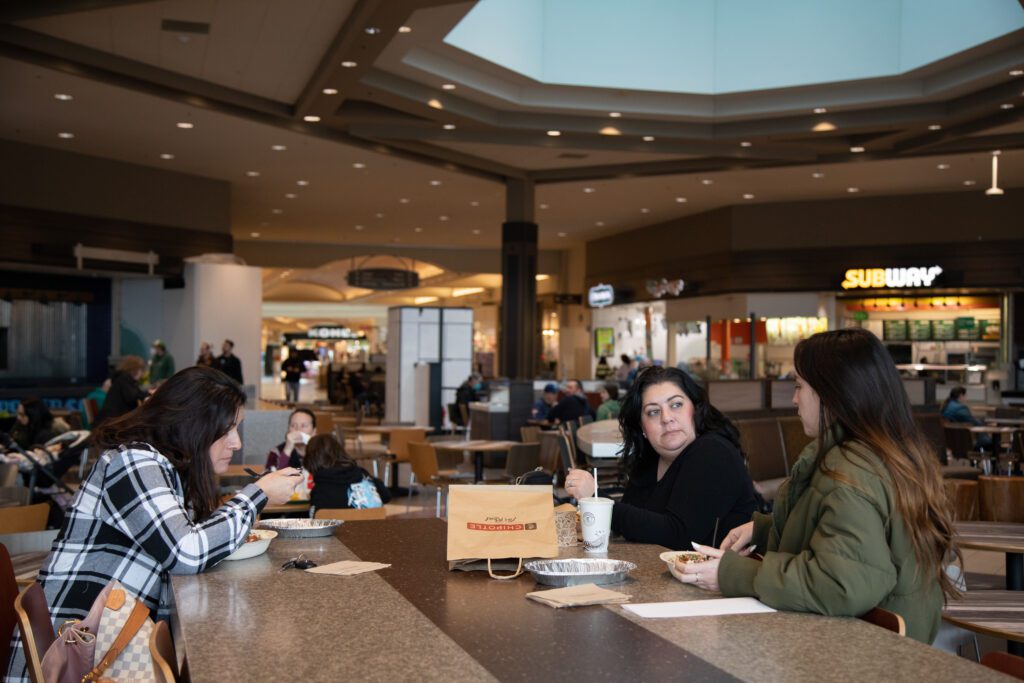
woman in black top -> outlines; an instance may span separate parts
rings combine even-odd
[[[708,402],[705,392],[686,374],[675,368],[650,367],[639,374],[623,400],[619,420],[624,439],[623,466],[627,476],[625,495],[613,506],[612,529],[630,541],[657,544],[673,549],[690,549],[692,542],[714,546],[734,523],[749,521],[755,509],[754,489],[740,450],[738,433],[734,425]],[[594,481],[590,474],[582,470],[571,470],[566,477],[566,490],[577,499],[593,495]]]
[[[138,385],[145,371],[146,363],[140,356],[130,355],[122,359],[111,379],[111,386],[103,405],[97,417],[94,427],[98,427],[105,420],[119,417],[135,409],[149,394]]]
[[[27,449],[44,444],[58,434],[53,425],[54,419],[46,405],[37,397],[23,399],[17,409],[16,421],[11,430],[11,435],[21,448]]]

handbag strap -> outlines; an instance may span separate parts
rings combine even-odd
[[[488,572],[491,578],[499,580],[506,580],[515,578],[522,574],[523,568],[523,558],[518,558],[518,565],[516,570],[513,574],[501,576],[494,573],[491,566],[492,560],[488,557],[487,562]]]
[[[83,683],[99,680],[103,674],[113,663],[124,649],[131,641],[148,618],[150,610],[145,606],[141,600],[136,600],[134,607],[125,624],[108,651],[98,663],[82,679]]]

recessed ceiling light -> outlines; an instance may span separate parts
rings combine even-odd
[[[712,185],[714,181],[712,179],[706,178],[701,180],[702,185]]]
[[[159,158],[166,160],[170,160],[174,159],[174,155],[169,153],[161,153]]]
[[[744,200],[751,200],[755,198],[755,194],[746,193],[742,195]]]
[[[272,209],[272,213],[275,214],[283,214],[283,210],[278,208],[274,208],[276,209]]]
[[[303,117],[304,121],[313,123],[321,121],[321,117],[316,115],[307,115]]]
[[[643,136],[643,141],[648,142],[656,141],[654,136],[646,135],[648,136]]]
[[[836,126],[830,122],[826,121],[821,121],[812,127],[812,132],[830,132],[836,130]]]
[[[72,139],[76,136],[73,133],[69,132],[60,132],[57,134],[59,138],[64,139]]]
[[[454,124],[444,124],[443,127],[446,130],[454,130],[456,129],[456,125]]]
[[[442,215],[438,217],[440,221],[448,221],[449,219],[450,218],[446,215]]]
[[[553,137],[557,137],[561,135],[561,131],[557,130],[548,130],[546,135]]]
[[[410,200],[407,198],[400,198],[399,201],[402,204],[408,204]]]
[[[741,147],[747,148],[752,146],[752,142],[748,141],[741,141],[740,144]]]
[[[619,112],[609,112],[609,117],[614,118],[621,118],[622,114]]]
[[[380,33],[380,28],[372,26],[369,26],[364,29],[365,33],[369,35],[376,35]]]
[[[1008,110],[1013,109],[1015,105],[1011,103],[1004,103],[1000,105],[1000,108],[1004,110]]]
[[[962,185],[969,186],[974,186],[977,182],[973,180],[964,180]]]
[[[646,214],[650,212],[649,208],[644,207],[640,209],[640,210],[641,213]]]
[[[423,232],[423,228],[421,227],[415,227],[413,231],[419,233]]]
[[[822,172],[813,172],[812,174],[812,178],[816,179],[820,179],[825,177],[825,174]]]
[[[478,207],[479,205],[479,201],[475,201],[475,200],[470,202],[470,206],[473,207]]]
[[[823,107],[817,107],[813,109],[813,113],[818,114],[823,114],[828,112],[827,108]]]
[[[260,172],[258,171],[246,171],[246,176],[251,177],[258,177],[260,176]]]
[[[437,109],[443,109],[443,104],[437,98],[431,98],[427,103],[429,107]]]
[[[439,180],[431,180],[430,183],[431,186],[439,186],[443,183]]]
[[[595,188],[591,187],[583,187],[583,192],[588,194],[593,193],[595,192]]]
[[[322,91],[323,94],[328,95],[337,95],[339,91],[335,88],[324,88]]]
[[[286,193],[285,195],[286,199],[294,199],[298,196],[294,193]]]
[[[299,180],[295,183],[299,186],[300,186],[304,187],[309,185],[309,181],[307,180]]]
[[[398,33],[405,34],[412,32],[412,28],[408,26],[400,26],[398,29]]]
[[[70,101],[74,98],[72,95],[63,93],[54,93],[54,98],[60,101]]]
[[[194,126],[194,124],[190,122],[177,122],[176,125],[179,129],[192,129]]]
[[[936,131],[941,130],[942,126],[939,124],[932,124],[928,126],[928,130],[932,131]]]
[[[687,198],[683,197],[676,197],[675,200],[676,203],[685,203],[688,201]]]
[[[261,234],[260,232],[252,232],[251,231],[250,236],[254,238],[258,238],[262,235]]]
[[[341,66],[345,68],[354,68],[358,66],[357,62],[349,60],[345,60],[340,63]]]
[[[857,193],[861,190],[860,189],[856,187],[848,187],[847,190],[848,193]]]
[[[549,205],[545,203],[541,203],[539,206],[540,209],[544,210],[549,208]]]
[[[375,213],[375,217],[378,219],[380,219],[384,218],[385,214],[378,212],[379,213]]]
[[[360,231],[364,230],[364,226],[362,225],[355,225],[354,228],[355,230]]]
[[[277,144],[271,146],[272,151],[284,151],[288,148],[285,145]]]
[[[862,146],[857,145],[859,146],[851,146],[850,148],[850,152],[853,153],[863,153],[866,149]]]
[[[937,169],[940,170],[948,170],[951,166],[947,163],[941,163],[937,165]]]
[[[352,164],[352,167],[356,169],[362,169],[366,167],[366,164],[362,162],[356,162]]]
[[[602,135],[616,136],[621,135],[621,130],[611,126],[607,126],[600,129],[599,132]]]
[[[1020,69],[1014,69],[1009,72],[1009,76],[1015,77],[1024,76],[1024,70]]]
[[[443,90],[450,91],[455,90],[457,86],[455,84],[449,83],[445,83],[441,86]]]
[[[603,227],[605,225],[604,221],[596,221],[595,224],[595,226],[599,227]]]
[[[567,236],[567,233],[565,232],[559,232],[558,231],[557,236],[563,238]]]

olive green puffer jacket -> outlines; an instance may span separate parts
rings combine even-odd
[[[777,609],[841,616],[859,616],[877,606],[898,613],[905,619],[907,635],[926,644],[933,641],[940,621],[943,597],[936,575],[919,576],[917,560],[905,527],[896,508],[891,479],[881,460],[858,443],[829,449],[824,458],[825,466],[850,483],[823,474],[815,464],[817,441],[806,447],[777,495],[772,516],[755,513],[753,543],[765,551],[763,563],[730,551],[721,558],[718,579],[725,596],[752,596]]]

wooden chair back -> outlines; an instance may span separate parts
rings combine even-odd
[[[49,502],[32,505],[4,508],[0,508],[0,528],[5,533],[16,533],[45,530],[50,508]]]
[[[965,424],[958,426],[948,423],[944,423],[943,428],[946,446],[949,452],[954,458],[961,459],[965,459],[969,457],[969,453],[973,450],[974,439],[972,434],[969,430],[969,425]]]
[[[946,449],[946,441],[941,416],[933,413],[914,413],[914,421],[920,433],[925,439],[936,458],[940,463],[945,465],[948,461]]]
[[[424,441],[406,443],[408,461],[417,481],[430,486],[439,474],[436,450],[433,445]]]
[[[540,466],[540,443],[524,443],[512,446],[508,453],[505,465],[505,474],[509,479],[513,481],[518,477]]]
[[[388,448],[389,452],[399,461],[404,461],[409,459],[409,444],[413,442],[422,443],[426,441],[426,430],[422,429],[399,429],[391,432],[389,439]]]
[[[871,610],[860,617],[860,619],[891,631],[905,637],[906,633],[905,621],[900,614],[878,607]]]
[[[575,469],[577,465],[571,444],[569,435],[563,432],[558,438],[560,461],[560,470],[564,473],[571,469]]]
[[[792,469],[800,454],[807,445],[813,441],[813,437],[808,437],[804,432],[802,423],[799,417],[782,417],[778,419],[779,425],[782,435],[788,470]]]
[[[949,478],[943,480],[946,495],[953,514],[954,521],[968,521],[979,520],[979,484],[975,481]]]
[[[154,678],[157,683],[176,683],[178,679],[176,671],[177,665],[177,660],[167,621],[156,621],[149,640],[149,647],[153,662]]]
[[[784,444],[778,420],[774,418],[751,419],[736,420],[736,425],[739,431],[741,448],[747,460],[747,466],[752,480],[759,481],[788,477],[788,469]]]
[[[1024,523],[1024,478],[1020,477],[994,476],[979,476],[978,481],[979,512],[981,521]]]
[[[0,488],[13,487],[17,485],[19,472],[17,464],[12,462],[0,464]]]
[[[0,542],[0,671],[6,671],[10,658],[10,643],[12,635],[18,623],[18,618],[14,608],[15,601],[19,592],[10,555],[5,545]]]
[[[14,605],[22,640],[22,645],[30,678],[33,683],[44,683],[40,659],[56,638],[47,602],[41,584],[33,583],[20,593],[15,600]]]
[[[992,651],[983,656],[980,661],[982,665],[1020,680],[1024,680],[1024,657],[998,651]]]
[[[521,441],[524,443],[540,443],[540,438],[539,434],[541,430],[539,426],[533,425],[525,425],[520,427]]]
[[[327,508],[317,509],[315,513],[315,519],[336,519],[348,521],[382,520],[387,518],[387,511],[383,506],[376,508],[366,508],[362,509],[348,508],[339,508],[331,509]]]
[[[993,417],[999,419],[1019,419],[1022,417],[1022,413],[1020,409],[1013,407],[1004,407],[1000,406],[995,408]]]
[[[330,412],[316,411],[314,412],[316,423],[316,434],[329,434],[333,433],[334,427],[334,421],[333,416]]]

